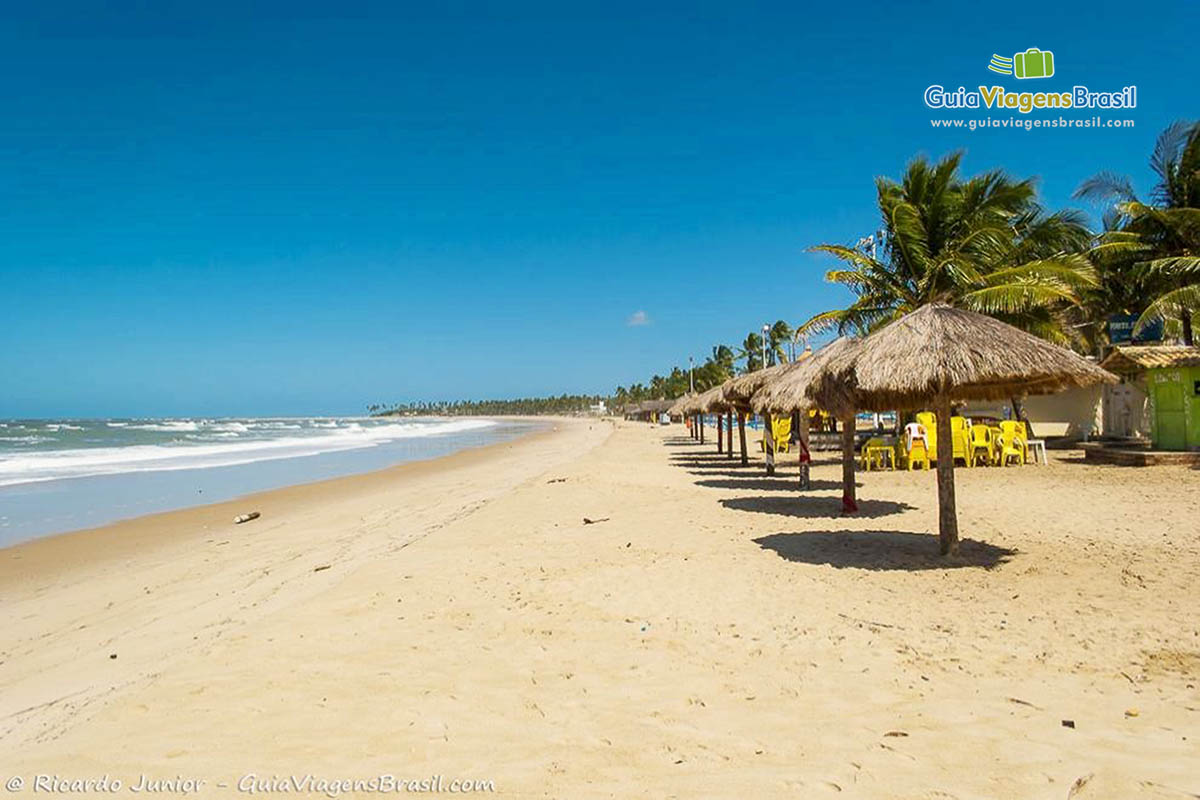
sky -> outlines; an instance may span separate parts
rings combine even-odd
[[[818,243],[851,243],[879,227],[873,180],[900,174],[910,158],[963,150],[968,175],[999,167],[1020,178],[1036,176],[1047,207],[1078,206],[1070,195],[1083,179],[1103,169],[1130,175],[1140,192],[1152,186],[1147,160],[1157,134],[1173,120],[1198,116],[1192,4],[1160,1],[1145,13],[1126,3],[1041,4],[1035,17],[1003,5],[950,3],[710,4],[212,2],[27,4],[9,9],[0,36],[0,85],[8,107],[0,122],[0,417],[324,414],[361,413],[368,403],[608,392],[708,354],[779,318],[795,323],[850,299],[822,278],[833,263],[808,249]],[[1138,87],[1138,108],[1102,114],[1135,121],[1131,129],[933,129],[931,118],[1017,117],[1016,112],[933,112],[922,100],[930,84],[1019,90]],[[988,59],[1032,47],[1054,52],[1056,77],[1023,81],[987,71]]]

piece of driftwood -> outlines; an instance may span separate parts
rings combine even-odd
[[[596,524],[604,522],[609,521],[609,518],[590,519],[586,517],[584,517],[582,522],[586,525]]]
[[[247,513],[236,516],[233,520],[235,524],[241,524],[258,518],[262,515],[257,511]]]

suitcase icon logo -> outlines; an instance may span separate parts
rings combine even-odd
[[[1045,78],[1055,75],[1054,58],[1052,51],[1043,51],[1037,48],[1030,48],[1022,53],[1017,53],[1011,58],[993,54],[987,69],[1000,74],[1012,75],[1019,79]]]

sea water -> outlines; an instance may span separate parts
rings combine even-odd
[[[226,500],[252,492],[369,471],[403,462],[433,458],[463,449],[509,440],[541,426],[529,421],[443,418],[403,418],[307,417],[303,418],[225,418],[0,420],[0,547],[44,535],[100,525],[140,515]]]

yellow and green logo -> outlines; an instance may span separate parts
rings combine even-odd
[[[1012,75],[1019,79],[1027,79],[1052,77],[1055,73],[1054,56],[1051,51],[1043,51],[1036,48],[1030,48],[1022,53],[1017,53],[1011,58],[993,54],[987,69],[1000,74]]]

